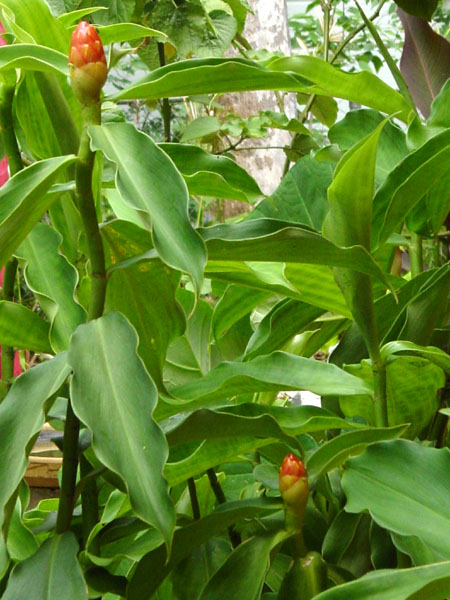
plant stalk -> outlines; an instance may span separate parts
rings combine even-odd
[[[411,272],[413,278],[423,272],[423,254],[422,237],[418,234],[411,232],[411,241],[409,249]]]
[[[8,160],[8,165],[11,176],[22,170],[23,166],[21,155],[14,129],[12,109],[15,91],[15,86],[8,86],[4,84],[1,89],[0,98],[0,118],[1,136],[6,156]],[[14,291],[18,262],[16,258],[12,257],[5,265],[3,284],[3,300],[12,301],[14,296]],[[3,345],[2,349],[1,366],[2,380],[8,389],[12,377],[14,373],[14,348]]]
[[[187,482],[188,484],[188,488],[190,499],[192,510],[194,520],[200,519],[200,509],[196,489],[195,482],[193,478],[189,478]]]
[[[208,478],[212,489],[219,504],[223,504],[226,502],[226,498],[221,486],[218,480],[214,469],[212,468],[207,470]],[[233,526],[228,527],[228,533],[231,544],[234,549],[239,546],[242,540],[240,534],[235,530]]]
[[[83,547],[85,548],[91,531],[98,521],[98,514],[99,510],[98,503],[98,494],[96,478],[90,476],[93,471],[92,466],[83,454],[80,455],[80,477],[85,480],[81,495],[83,522],[82,526],[83,536]],[[90,550],[93,554],[98,555],[100,550],[98,536],[96,536],[91,543]]]
[[[87,240],[92,282],[91,294],[88,312],[88,321],[98,318],[103,314],[106,291],[106,275],[104,251],[98,224],[94,198],[92,190],[92,177],[95,155],[90,148],[90,142],[87,130],[92,125],[97,125],[101,123],[101,105],[100,102],[82,106],[83,123],[75,175],[77,204],[81,215]],[[73,510],[78,460],[78,442],[80,423],[73,410],[69,399],[64,434],[64,455],[62,471],[62,480],[60,500],[57,521],[57,533],[61,533],[69,529]],[[83,529],[85,540],[89,534],[92,524],[98,523],[98,507],[97,500],[92,498],[95,492],[92,482],[87,482],[82,492],[82,506],[87,508],[86,515],[83,510]]]
[[[164,138],[165,142],[171,142],[171,108],[170,103],[168,98],[162,98],[162,113],[164,128]],[[160,42],[157,42],[158,53],[159,57],[160,66],[162,67],[166,65],[164,47],[164,43]]]
[[[386,367],[378,350],[377,356],[371,356],[374,387],[374,398],[375,422],[377,427],[388,427],[388,421],[387,399],[386,390]]]

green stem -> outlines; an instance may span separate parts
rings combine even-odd
[[[188,488],[190,499],[193,515],[194,520],[200,519],[200,511],[198,499],[196,489],[195,482],[193,478],[189,478],[187,484],[188,482]]]
[[[1,90],[0,107],[0,117],[1,137],[8,163],[10,173],[12,177],[23,168],[21,155],[14,129],[12,109],[15,91],[15,86],[11,86],[3,85]],[[13,257],[6,263],[5,267],[3,283],[3,299],[9,301],[13,300],[18,261]],[[14,373],[14,348],[3,345],[2,350],[1,366],[2,380],[7,390]]]
[[[223,504],[227,501],[224,493],[218,480],[214,469],[212,468],[207,470],[208,478],[212,489],[219,504]],[[241,537],[239,533],[235,530],[233,526],[228,527],[228,533],[231,544],[235,548],[240,545],[241,541]]]
[[[76,197],[87,238],[89,258],[91,267],[92,287],[88,315],[89,320],[98,318],[103,314],[106,290],[106,275],[104,251],[98,223],[92,187],[92,175],[95,157],[95,153],[90,150],[90,141],[87,131],[89,126],[101,124],[101,105],[99,103],[83,107],[82,111],[83,117],[83,127],[81,135],[75,179],[76,183]]]
[[[92,190],[92,177],[95,155],[90,148],[90,141],[87,131],[90,125],[97,125],[101,123],[101,103],[82,106],[82,113],[83,123],[75,175],[77,204],[81,215],[87,239],[89,257],[91,268],[92,285],[88,316],[88,320],[99,318],[103,314],[106,290],[106,275],[104,251],[98,224],[94,198]],[[64,434],[62,480],[59,506],[58,511],[56,532],[61,533],[69,529],[73,511],[78,460],[78,442],[80,422],[73,412],[69,399]],[[82,507],[89,505],[86,515],[83,511],[83,532],[86,540],[90,529],[98,520],[97,499],[92,499],[95,491],[91,482],[87,482],[82,492]]]
[[[434,267],[438,267],[437,268],[441,266],[441,251],[440,253],[441,245],[440,238],[436,236],[435,235],[433,242],[433,251]]]
[[[322,1],[322,8],[324,20],[324,42],[323,57],[325,61],[328,61],[329,47],[330,18],[331,8],[327,0]]]
[[[164,128],[164,139],[167,143],[171,141],[171,108],[170,103],[168,98],[162,98],[162,113]],[[166,65],[164,47],[164,43],[160,42],[157,42],[158,53],[159,57],[160,66],[162,67]]]
[[[80,460],[80,477],[85,480],[81,495],[83,522],[82,526],[83,536],[83,546],[85,548],[91,531],[98,522],[99,517],[98,496],[96,477],[92,476],[93,468],[85,456],[81,453]],[[93,540],[89,550],[95,555],[99,555],[100,549],[98,535]]]
[[[374,385],[374,398],[375,422],[377,427],[388,427],[388,421],[387,400],[386,391],[386,367],[378,350],[375,356],[371,353],[373,379]]]
[[[78,442],[80,423],[73,411],[69,400],[67,409],[63,443],[63,460],[61,486],[56,528],[56,533],[62,533],[66,531],[70,528],[74,503],[74,499],[78,461]]]
[[[423,272],[423,255],[422,238],[419,234],[411,233],[411,241],[409,249],[410,258],[411,274],[413,278]]]

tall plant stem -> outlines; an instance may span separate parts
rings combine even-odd
[[[82,107],[83,126],[81,134],[75,175],[77,204],[81,215],[87,239],[92,281],[91,294],[88,312],[88,320],[99,318],[103,314],[106,290],[106,275],[104,251],[98,224],[94,198],[92,190],[92,177],[95,155],[91,150],[88,129],[92,125],[97,125],[101,123],[101,102]],[[57,534],[66,531],[70,526],[73,508],[78,460],[78,441],[80,422],[73,412],[71,404],[69,399],[64,434],[64,457],[63,461],[61,493],[57,521]],[[90,482],[82,491],[82,497],[84,532],[86,538],[88,534],[87,528],[98,521],[98,503],[92,499],[96,491],[95,482]],[[88,475],[90,470],[89,464],[83,460],[83,466],[84,476]]]
[[[164,139],[167,143],[171,141],[171,108],[170,103],[168,98],[162,98],[162,113],[164,128]],[[166,63],[165,58],[164,47],[164,43],[158,42],[157,44],[160,66],[165,66]]]
[[[200,509],[196,489],[195,482],[193,478],[189,478],[187,484],[188,482],[188,489],[192,510],[194,520],[200,519]]]
[[[375,422],[377,427],[388,427],[388,421],[387,399],[386,380],[386,367],[378,350],[373,357],[373,351],[371,354],[374,391],[374,400]]]
[[[212,489],[219,504],[223,504],[226,502],[226,498],[219,481],[218,480],[214,469],[212,468],[207,470],[208,478]],[[234,548],[240,545],[241,541],[241,537],[239,533],[235,530],[233,526],[228,527],[228,533],[231,544]]]
[[[423,253],[422,238],[419,234],[411,233],[411,239],[409,251],[410,258],[411,274],[413,278],[420,274],[423,270]]]
[[[13,175],[20,171],[23,167],[21,155],[14,129],[12,108],[15,90],[15,86],[2,85],[0,96],[0,117],[1,137],[8,162],[10,174]],[[5,268],[3,284],[3,300],[12,301],[14,296],[14,288],[18,264],[17,260],[13,257],[6,263]],[[14,371],[14,348],[3,345],[2,350],[1,366],[2,380],[9,387],[9,380],[13,377]]]

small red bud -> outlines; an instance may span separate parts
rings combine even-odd
[[[101,40],[94,26],[84,21],[79,23],[72,35],[69,57],[69,62],[71,69],[71,81],[73,90],[79,101],[83,104],[88,104],[99,101],[101,90],[106,81],[107,75],[107,67],[105,54]]]
[[[309,489],[306,470],[304,464],[298,457],[293,454],[288,454],[284,459],[280,469],[279,480],[280,491],[287,510],[293,515],[295,515],[296,527],[300,529],[309,494]]]

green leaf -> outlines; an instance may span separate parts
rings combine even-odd
[[[338,145],[340,149],[346,151],[363,138],[368,135],[383,121],[383,117],[377,111],[363,109],[349,111],[344,118],[329,129],[328,136],[330,142]],[[389,173],[408,153],[405,138],[405,133],[398,127],[389,122],[382,129],[378,142],[375,171],[375,183],[376,187],[383,183]]]
[[[107,10],[102,11],[95,15],[95,20],[97,23],[107,25],[115,23],[126,23],[130,21],[136,4],[136,0],[97,0],[93,3],[100,6],[104,6]]]
[[[218,117],[210,116],[201,116],[194,119],[187,124],[180,139],[181,142],[186,142],[198,139],[212,137],[220,131],[222,127],[222,123]]]
[[[74,411],[93,433],[93,448],[99,460],[107,467],[120,476],[127,486],[133,508],[140,517],[160,531],[170,548],[174,524],[174,512],[162,470],[167,457],[167,445],[161,430],[151,417],[157,400],[156,388],[136,353],[138,341],[136,333],[127,320],[119,313],[111,313],[99,319],[79,327],[72,337],[68,359],[74,371],[71,387],[71,395]],[[133,432],[133,435],[122,435],[126,431]],[[97,368],[92,371],[93,360]]]
[[[382,347],[381,352],[383,358],[386,362],[392,355],[399,354],[403,354],[422,357],[433,363],[441,368],[449,374],[450,374],[450,358],[448,354],[441,349],[431,346],[426,347],[420,346],[411,342],[403,341],[393,341]]]
[[[407,14],[400,9],[399,14],[405,33],[405,40],[400,64],[400,68],[414,101],[424,116],[428,118],[432,101],[438,94],[450,75],[450,43],[442,36],[436,33],[424,19]],[[428,11],[430,7],[429,1],[427,7]]]
[[[356,581],[340,585],[316,596],[314,600],[346,600],[351,597],[360,600],[403,600],[441,600],[450,593],[450,561],[427,566],[408,569],[399,569],[381,570],[366,574]]]
[[[395,439],[401,436],[407,429],[408,425],[401,425],[396,427],[369,429],[362,429],[358,431],[343,433],[322,445],[308,457],[307,464],[308,479],[312,484],[324,474],[340,466],[346,462],[348,458],[362,453],[366,447],[377,442]]]
[[[252,359],[259,355],[268,354],[279,349],[295,335],[299,334],[305,327],[311,323],[323,313],[323,309],[301,302],[289,299],[285,299],[275,305],[272,309],[262,320],[259,324],[255,332],[250,339],[245,352],[245,360]]]
[[[197,400],[204,404],[217,399],[229,397],[245,393],[252,393],[266,391],[293,390],[308,390],[321,395],[333,394],[354,395],[371,393],[371,389],[365,383],[330,364],[295,356],[282,352],[275,352],[267,356],[260,357],[244,363],[238,362],[225,362],[220,364],[199,381],[174,388],[170,391],[175,397],[187,401]]]
[[[24,306],[13,302],[0,301],[0,345],[9,346],[22,349],[28,349],[34,352],[52,353],[52,349],[49,341],[50,325],[34,312]]]
[[[391,537],[395,547],[405,554],[411,557],[412,562],[412,566],[419,566],[434,563],[441,562],[444,557],[433,551],[416,536],[402,536],[395,533],[391,532]]]
[[[15,600],[25,597],[29,600],[87,600],[88,596],[87,589],[80,566],[77,559],[78,545],[75,536],[72,532],[67,532],[60,535],[56,535],[46,540],[35,554],[26,560],[16,565],[11,574],[6,591],[2,598],[6,600]]]
[[[99,27],[98,30],[99,35],[104,46],[116,43],[126,42],[146,37],[158,36],[162,38],[167,37],[163,32],[141,25],[133,23],[118,23]]]
[[[215,306],[212,323],[212,328],[213,336],[217,339],[223,335],[237,322],[243,317],[248,314],[257,306],[266,300],[269,295],[267,292],[256,290],[242,286],[230,285]]]
[[[18,249],[16,255],[26,263],[24,272],[27,285],[34,293],[51,324],[50,331],[50,341],[53,349],[57,352],[67,349],[72,334],[78,326],[86,320],[86,312],[75,299],[74,295],[78,277],[77,271],[59,251],[61,244],[61,236],[52,227],[40,222],[32,231]]]
[[[199,230],[206,243],[209,260],[252,261],[275,261],[295,263],[294,262],[345,267],[385,280],[385,276],[365,248],[356,247],[360,240],[348,244],[344,238],[342,246],[354,246],[345,248],[338,246],[308,227],[271,219],[255,219],[232,225],[220,225],[204,228]]]
[[[385,84],[375,76],[365,71],[357,74],[348,74],[335,68],[318,58],[306,57],[275,59],[269,69],[253,62],[240,59],[193,59],[179,62],[155,70],[149,75],[115,95],[114,99],[157,99],[166,97],[259,90],[273,90],[303,92],[345,98],[391,114],[401,112],[400,118],[407,122],[410,108],[401,95]]]
[[[186,144],[171,144],[165,143],[158,146],[168,154],[184,177],[191,195],[208,196],[253,203],[262,197],[262,193],[254,179],[232,159],[224,156],[211,155],[200,147]]]
[[[259,499],[252,498],[244,500],[223,504],[215,512],[176,530],[174,534],[173,552],[167,557],[165,546],[161,545],[153,551],[145,555],[138,563],[132,575],[128,586],[127,595],[128,600],[148,600],[174,567],[191,554],[194,549],[200,546],[212,537],[225,531],[230,526],[240,520],[266,515],[283,508],[278,499],[259,498]]]
[[[26,237],[55,199],[55,197],[46,193],[61,171],[74,162],[75,157],[65,156],[38,162],[17,173],[0,188],[0,265],[4,264],[18,246]]]
[[[128,223],[115,221],[102,228],[102,235],[107,241],[111,264],[119,263],[118,267],[110,269],[106,297],[106,312],[119,311],[126,316],[137,332],[139,339],[138,353],[158,388],[164,389],[162,382],[162,371],[167,350],[170,342],[182,335],[185,328],[184,312],[175,300],[175,295],[180,279],[180,273],[170,269],[159,260],[129,264],[120,262],[134,254],[144,252],[148,247],[149,233]],[[143,238],[142,242],[136,234]]]
[[[378,140],[386,121],[383,121],[374,131],[346,153],[337,166],[334,179],[328,190],[330,209],[323,224],[323,233],[338,246],[350,246],[358,244],[369,252],[371,247],[370,230],[372,218],[372,201],[374,186],[374,174]],[[344,296],[369,350],[378,352],[377,332],[375,327],[373,302],[372,283],[369,277],[349,270],[340,268],[335,270],[335,276]]]
[[[266,217],[300,223],[321,231],[323,220],[328,210],[327,191],[332,179],[333,168],[330,164],[318,162],[310,156],[305,156],[296,162],[284,177],[282,181],[270,199],[266,199],[257,206],[250,214],[250,218]]]
[[[450,155],[450,131],[446,130],[431,139],[405,158],[388,176],[384,183],[377,192],[373,202],[374,208],[372,230],[372,242],[374,248],[381,246],[404,220],[406,216],[437,182],[447,174]]]
[[[438,4],[438,0],[395,0],[396,4],[402,9],[409,14],[414,15],[423,19],[430,20]]]
[[[59,390],[70,372],[66,362],[66,356],[64,352],[49,361],[33,367],[16,379],[8,394],[0,405],[0,474],[3,482],[0,488],[0,524],[3,523],[5,506],[7,502],[13,494],[25,473],[28,462],[29,443],[40,430],[45,420],[44,411],[44,403]],[[10,452],[13,447],[15,452]]]
[[[16,69],[20,69],[32,71],[40,71],[61,74],[67,77],[69,74],[69,70],[67,56],[62,53],[47,47],[34,44],[16,44],[12,45],[5,45],[0,48],[0,70]]]
[[[248,600],[259,600],[265,578],[270,566],[270,554],[274,548],[288,537],[289,533],[282,531],[275,534],[255,537],[247,540],[236,548],[223,565],[212,577],[201,594],[200,600],[238,600],[244,598]]]
[[[82,20],[84,16],[88,15],[101,10],[107,10],[107,7],[96,7],[94,6],[71,11],[67,13],[67,6],[63,6],[58,10],[57,6],[62,2],[67,5],[67,1],[66,3],[65,0],[48,0],[49,5],[52,10],[53,14],[58,14],[58,21],[62,23],[66,27],[68,27],[77,21]]]
[[[201,239],[191,225],[188,216],[188,192],[182,177],[166,154],[146,135],[138,131],[130,124],[117,123],[89,128],[93,149],[102,150],[108,159],[117,164],[116,184],[125,202],[137,210],[147,214],[151,217],[153,241],[156,249],[162,260],[174,268],[189,273],[198,289],[200,288],[206,258],[204,246]]]
[[[346,510],[353,513],[368,510],[373,518],[379,525],[402,535],[414,535],[418,537],[432,549],[445,557],[450,556],[450,540],[448,534],[450,523],[450,480],[442,475],[450,470],[450,452],[447,448],[440,450],[424,447],[417,443],[401,440],[385,442],[368,447],[364,454],[347,462],[342,484],[348,500]]]

